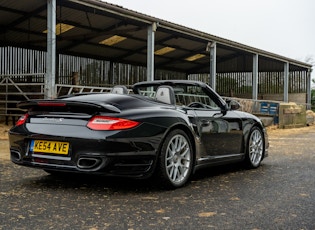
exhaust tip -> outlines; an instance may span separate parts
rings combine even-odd
[[[15,150],[11,150],[10,152],[11,160],[14,161],[21,161],[22,157],[21,158],[21,153],[20,152]]]
[[[97,167],[101,164],[102,160],[98,158],[82,157],[78,159],[77,164],[78,168],[83,169],[92,169]]]

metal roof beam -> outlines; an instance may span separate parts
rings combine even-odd
[[[166,61],[161,63],[158,65],[157,65],[158,67],[162,66],[166,64],[170,64],[175,63],[179,61],[184,62],[191,63],[190,61],[186,61],[185,59],[196,54],[203,53],[205,53],[206,56],[207,54],[205,52],[205,48],[199,48],[201,49],[193,50],[184,50],[190,53],[188,54],[184,54],[186,55],[179,56],[175,58],[166,57],[164,56],[159,56],[162,58],[166,59]],[[195,61],[194,63],[196,63]]]
[[[204,52],[204,50],[203,48],[199,50],[195,51],[189,50],[191,49],[186,49],[176,46],[171,46],[177,50],[179,50],[190,53],[188,54],[190,55],[185,55],[175,59],[163,56],[158,56],[161,58],[168,59],[163,63],[169,63],[178,61],[178,59],[184,59],[195,54],[202,52]],[[131,51],[125,54],[115,58],[116,61],[119,61],[119,59],[122,59],[132,55],[136,53],[145,53],[144,50],[147,49],[147,46],[143,46],[143,47],[138,48]],[[155,46],[158,45],[165,46],[164,42],[165,42],[177,36],[173,35],[172,35],[165,38],[155,41]],[[142,40],[138,39],[136,40],[140,41]],[[128,37],[128,38],[132,38],[133,39],[132,37]],[[159,67],[161,65],[160,63]],[[142,51],[144,52],[141,52]]]
[[[17,13],[22,15],[23,16],[19,18],[8,25],[7,24],[6,29],[10,29],[13,28],[23,22],[43,11],[46,9],[46,5],[44,5],[28,13],[21,11],[14,10],[14,13]],[[46,18],[44,17],[40,17],[41,18],[46,20]],[[7,32],[5,31],[0,31],[3,32]],[[38,17],[40,16],[36,16]]]
[[[123,31],[127,31],[125,30],[116,30],[114,29],[124,24],[125,23],[121,22],[120,23],[113,25],[102,30],[103,29],[92,29],[92,30],[96,31],[93,33],[81,35],[79,39],[78,38],[77,40],[78,36],[66,37],[68,36],[60,36],[59,40],[69,40],[73,39],[73,43],[65,47],[60,48],[62,49],[69,49],[74,48],[74,47],[83,43],[87,43],[90,40],[96,37],[103,35],[114,34],[119,34],[115,32],[119,32],[120,35]],[[135,29],[131,30],[134,31],[135,31]],[[89,29],[90,31],[91,29],[91,28]],[[129,29],[128,31],[130,31]]]
[[[113,18],[124,21],[125,22],[134,25],[142,26],[151,24],[151,22],[138,20],[137,18],[132,17],[128,17],[128,15],[126,14],[121,14],[116,11],[111,10],[111,9],[113,5],[109,4],[108,3],[99,1],[99,2],[95,1],[96,4],[90,4],[91,2],[90,0],[86,1],[82,0],[69,0],[67,1],[58,1],[58,5],[67,7],[71,9],[75,9],[79,11],[93,13],[91,14],[96,14],[101,16],[105,16]],[[100,6],[96,3],[99,3],[103,6]]]

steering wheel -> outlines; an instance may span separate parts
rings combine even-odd
[[[189,104],[186,106],[193,108],[207,108],[206,105],[202,104],[204,103],[197,102],[193,102]]]

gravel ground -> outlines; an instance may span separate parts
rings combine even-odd
[[[315,229],[315,210],[314,151],[315,126],[286,130],[268,128],[270,143],[270,156],[263,161],[262,166],[255,170],[246,170],[237,165],[224,166],[211,168],[199,171],[186,186],[180,189],[168,191],[162,190],[151,180],[139,181],[82,176],[57,177],[51,176],[44,171],[15,165],[9,161],[9,149],[7,140],[0,140],[0,174],[0,230],[11,229],[78,229],[98,230],[105,229],[128,229],[132,230],[143,229],[204,229],[259,230],[268,229],[311,230]],[[0,130],[3,138],[7,138],[8,127],[2,126]]]

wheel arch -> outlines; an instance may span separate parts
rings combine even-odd
[[[264,139],[263,146],[263,158],[265,158],[266,144],[267,139],[266,141],[265,130],[264,132],[265,128],[262,124],[261,124],[258,122],[255,123],[249,127],[248,127],[247,131],[245,135],[244,146],[244,151],[245,155],[244,156],[245,158],[248,152],[248,144],[250,140],[249,141],[250,135],[251,133],[254,128],[258,128],[260,131],[262,135],[263,141]]]
[[[193,168],[195,167],[196,159],[196,150],[197,152],[195,138],[193,133],[191,129],[185,125],[180,123],[178,123],[169,128],[165,133],[160,143],[158,151],[158,158],[160,155],[161,149],[164,142],[169,133],[173,131],[174,130],[178,129],[184,131],[186,135],[187,134],[189,139],[192,146],[193,154]]]
[[[161,185],[169,189],[173,189],[181,187],[187,183],[192,175],[195,171],[196,160],[196,152],[195,145],[194,136],[190,129],[184,124],[177,123],[168,129],[161,140],[158,150],[157,159],[155,167],[154,174],[158,180]],[[185,140],[187,137],[187,142],[190,142],[190,149],[191,147],[190,156],[190,160],[189,167],[186,165],[185,173],[175,173],[180,176],[180,181],[177,181],[177,179],[173,178],[173,173],[169,174],[170,173],[167,166],[166,160],[167,149],[170,142],[177,134],[186,135]],[[183,167],[181,166],[173,166],[169,164],[172,168],[177,167]],[[179,163],[182,164],[184,163]]]

